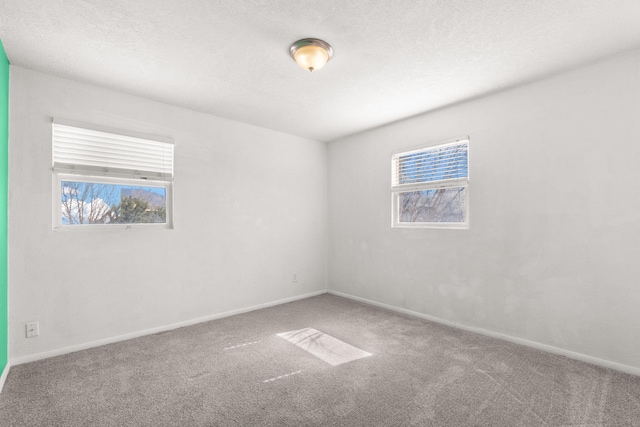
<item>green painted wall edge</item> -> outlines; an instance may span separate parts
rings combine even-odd
[[[7,243],[8,231],[8,129],[9,85],[9,62],[0,39],[0,373],[3,372],[8,362],[8,247]]]

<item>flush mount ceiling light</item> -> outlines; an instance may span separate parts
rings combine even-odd
[[[290,46],[290,55],[299,66],[303,69],[311,72],[322,68],[331,57],[333,52],[331,46],[326,42],[322,40],[313,38],[307,38],[296,41]]]

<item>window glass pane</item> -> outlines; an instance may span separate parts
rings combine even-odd
[[[419,191],[403,192],[398,193],[399,223],[423,223],[436,222],[459,223],[465,222],[466,202],[466,187],[451,187],[453,188],[432,189]]]
[[[162,187],[128,185],[89,182],[61,181],[61,199],[62,225],[83,224],[128,224],[151,223],[166,223],[166,188]]]

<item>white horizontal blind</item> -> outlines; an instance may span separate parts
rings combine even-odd
[[[393,186],[411,185],[463,178],[468,178],[468,140],[461,140],[454,143],[396,154],[393,158]]]
[[[173,144],[140,138],[53,123],[53,156],[54,170],[75,173],[109,175],[128,177],[147,177],[156,179],[169,180],[173,177]]]

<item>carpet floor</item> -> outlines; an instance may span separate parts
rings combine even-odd
[[[450,426],[640,426],[640,378],[552,354],[409,317],[328,294],[257,311],[12,367],[0,397],[0,426]]]

